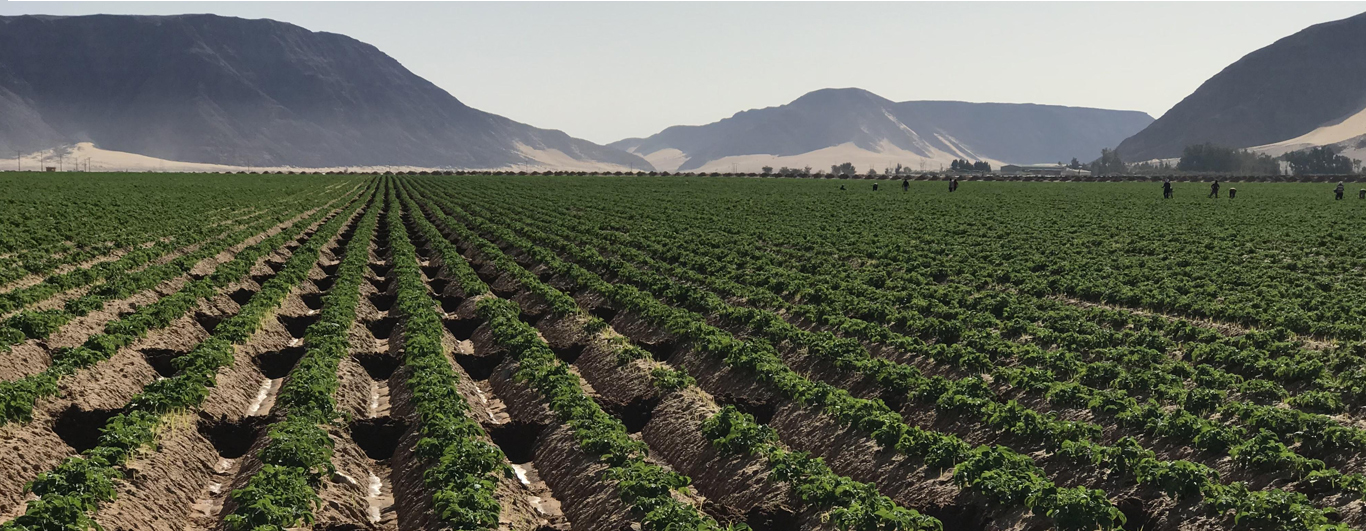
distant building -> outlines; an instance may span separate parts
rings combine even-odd
[[[1027,175],[1050,176],[1091,176],[1090,170],[1069,168],[1065,165],[1051,164],[1044,164],[1042,165],[1004,165],[1000,167],[999,173],[1006,175]]]

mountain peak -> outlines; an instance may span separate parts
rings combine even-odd
[[[744,111],[718,122],[700,126],[674,126],[648,138],[622,140],[612,145],[644,156],[660,169],[729,171],[734,168],[757,172],[761,166],[809,166],[820,168],[849,161],[861,168],[900,165],[935,169],[956,159],[1027,163],[1066,161],[1073,157],[1089,159],[1153,121],[1146,113],[1024,104],[1012,104],[921,101],[895,102],[860,88],[827,88],[808,93],[785,105]]]
[[[1144,160],[1179,156],[1185,146],[1207,142],[1229,147],[1244,148],[1271,144],[1302,136],[1319,128],[1331,125],[1366,108],[1366,38],[1366,13],[1345,19],[1314,25],[1248,54],[1216,74],[1151,125],[1119,145],[1118,149],[1125,160]]]
[[[789,105],[827,105],[869,102],[880,103],[892,103],[891,101],[864,89],[858,88],[825,88],[809,92],[792,101]]]
[[[35,151],[89,140],[104,149],[177,161],[235,165],[314,167],[397,165],[464,168],[537,167],[564,166],[651,169],[642,158],[549,130],[539,129],[469,107],[372,46],[343,35],[313,31],[280,21],[195,14],[162,16],[0,17],[0,150]]]

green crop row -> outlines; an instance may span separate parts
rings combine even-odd
[[[621,422],[604,411],[584,392],[580,381],[537,335],[534,328],[520,320],[520,307],[509,300],[487,297],[478,301],[477,312],[488,325],[497,343],[508,350],[519,363],[517,377],[525,380],[542,395],[558,419],[570,427],[582,449],[611,466],[604,473],[604,478],[614,483],[621,498],[640,516],[644,529],[664,531],[737,529],[732,526],[722,526],[690,505],[676,499],[672,493],[690,485],[691,479],[645,461],[648,449],[644,443],[632,439]],[[573,315],[581,312],[573,299],[540,281],[482,238],[466,231],[464,241],[479,248],[499,270],[512,275],[526,288],[550,301],[562,301],[551,306],[556,315]],[[437,249],[455,250],[422,214],[423,210],[405,191],[404,200],[428,242],[442,242]],[[441,254],[448,271],[459,270],[474,273],[458,254]],[[598,331],[605,325],[600,320],[585,318],[585,330]],[[443,217],[442,224],[453,230],[463,227]]]
[[[957,437],[908,425],[879,400],[858,399],[841,389],[805,378],[788,367],[769,345],[737,339],[727,332],[709,324],[698,314],[661,303],[648,293],[627,284],[610,284],[596,274],[571,263],[562,261],[554,254],[514,234],[502,226],[457,213],[474,227],[526,252],[539,262],[576,283],[599,293],[685,340],[691,341],[696,349],[724,361],[727,365],[746,370],[793,401],[815,407],[870,436],[881,445],[924,460],[932,466],[957,468],[955,482],[1006,505],[1027,506],[1054,519],[1059,528],[1083,530],[1115,527],[1125,519],[1121,512],[1109,502],[1101,491],[1079,487],[1063,488],[1055,486],[1029,458],[1000,447],[981,447],[974,449]],[[590,249],[585,255],[597,255]]]
[[[265,283],[239,312],[219,325],[210,338],[200,343],[191,351],[172,360],[176,375],[149,383],[116,415],[105,424],[95,447],[65,461],[52,471],[43,473],[27,485],[27,489],[39,498],[29,503],[24,514],[0,526],[3,531],[45,531],[57,529],[75,531],[100,528],[91,516],[101,504],[113,500],[118,493],[115,481],[123,477],[123,467],[135,453],[153,443],[171,415],[197,407],[206,399],[220,369],[233,364],[236,345],[249,340],[264,317],[278,305],[306,275],[322,247],[362,203],[356,201],[346,212],[321,225],[303,246],[295,250],[284,269]],[[235,278],[246,273],[255,259],[245,265],[216,270],[209,278]],[[263,256],[271,247],[252,254]]]
[[[1198,493],[1211,489],[1218,491],[1218,473],[1206,466],[1184,461],[1158,461],[1151,450],[1142,448],[1131,438],[1122,439],[1115,448],[1095,445],[1102,430],[1098,424],[1061,421],[1026,408],[1013,401],[999,401],[983,380],[974,376],[955,382],[940,377],[926,378],[915,368],[872,357],[861,343],[826,332],[808,332],[788,323],[774,313],[731,305],[715,295],[673,281],[655,271],[687,275],[688,271],[597,241],[596,246],[649,265],[649,270],[635,268],[615,258],[593,266],[607,269],[619,277],[696,310],[745,327],[777,344],[790,341],[839,368],[867,374],[888,390],[937,407],[942,411],[976,417],[995,430],[1016,435],[1026,441],[1041,441],[1052,451],[1067,445],[1084,444],[1101,448],[1098,452],[1125,456],[1134,462],[1151,461],[1143,470],[1176,468],[1199,471],[1181,491]],[[1016,387],[1047,391],[1054,404],[1091,408],[1096,414],[1111,415],[1123,426],[1135,428],[1145,433],[1173,438],[1217,454],[1232,455],[1236,463],[1256,473],[1289,469],[1314,484],[1351,491],[1360,495],[1366,485],[1366,477],[1325,468],[1323,462],[1302,457],[1267,432],[1249,435],[1243,428],[1225,426],[1196,416],[1179,407],[1165,409],[1154,403],[1141,404],[1121,391],[1100,390],[1073,383],[1050,381],[1051,373],[1025,369],[996,372]],[[1279,427],[1281,433],[1294,433],[1293,411],[1236,403],[1247,416],[1264,415],[1257,428]],[[758,296],[733,285],[724,293],[754,302]],[[1137,472],[1137,467],[1120,464],[1110,468],[1123,474]],[[1156,475],[1138,474],[1139,483],[1156,483]],[[1285,419],[1288,426],[1277,426],[1266,420],[1272,415]],[[564,230],[584,239],[594,239],[586,232]],[[694,284],[708,285],[707,279],[691,274]],[[1113,364],[1096,363],[1088,369],[1113,368]],[[1318,444],[1331,445],[1335,441],[1326,437]],[[1110,376],[1100,381],[1108,382],[1117,378]],[[1092,375],[1082,374],[1082,382]]]
[[[982,393],[964,395],[958,392],[959,400],[954,400],[946,404],[939,400],[940,405],[947,405],[955,407],[965,406],[978,410],[982,417],[997,427],[1016,428],[1024,432],[1045,435],[1051,432],[1064,435],[1054,440],[1055,447],[1058,442],[1083,442],[1067,435],[1075,435],[1075,429],[1070,434],[1066,428],[1060,431],[1049,428],[1050,424],[1056,423],[1040,417],[1031,411],[1025,410],[1014,404],[1003,404],[998,407],[999,411],[979,411],[982,406],[989,405]],[[1217,509],[1228,506],[1229,497],[1221,496],[1220,486],[1210,479],[1218,477],[1213,471],[1193,464],[1180,461],[1168,463],[1152,460],[1150,451],[1146,456],[1140,452],[1135,460],[1145,460],[1151,464],[1144,468],[1145,473],[1140,476],[1150,482],[1167,481],[1170,475],[1166,473],[1169,469],[1193,470],[1201,473],[1188,478],[1189,483],[1182,488],[1186,491],[1201,491],[1200,485],[1214,487],[1209,494],[1211,506]],[[1240,460],[1251,466],[1265,466],[1267,457],[1278,458],[1281,465],[1302,463],[1306,472],[1315,468],[1314,463],[1308,462],[1285,449],[1283,445],[1276,447],[1276,443],[1270,443],[1263,437],[1254,439],[1242,445],[1236,453],[1240,454]],[[1250,498],[1267,497],[1284,498],[1289,501],[1299,500],[1299,509],[1292,507],[1290,512],[1299,511],[1306,512],[1309,516],[1320,515],[1309,520],[1321,522],[1326,521],[1324,515],[1309,505],[1302,495],[1274,491],[1263,495],[1255,495]],[[1254,514],[1262,504],[1254,503],[1244,503],[1239,507],[1248,507],[1240,517],[1249,521],[1261,519],[1270,521],[1275,519],[1275,515],[1263,514]],[[838,355],[834,359],[838,360],[841,352],[846,356],[850,349],[832,349],[833,345],[807,342],[807,346],[820,348],[824,346],[829,354]],[[894,371],[879,371],[893,381],[915,375],[902,371],[898,372]],[[712,314],[726,314],[726,308],[714,304],[701,307]],[[787,325],[773,319],[759,319],[760,326],[776,326]],[[684,297],[691,297],[696,300],[698,292],[682,289],[677,291]],[[788,329],[787,337],[776,337],[775,340],[793,339],[794,330]],[[847,343],[845,347],[858,348],[857,343]],[[833,337],[827,337],[824,341],[833,341]],[[620,275],[621,269],[612,269]],[[850,358],[844,357],[845,362],[850,362]],[[867,359],[864,352],[864,361],[873,362]],[[1098,432],[1098,427],[1093,427],[1093,431]],[[1070,426],[1059,426],[1060,430]],[[1317,463],[1317,467],[1322,467],[1322,463]],[[1237,489],[1238,485],[1229,488]],[[1116,468],[1126,470],[1122,466]],[[875,367],[881,369],[888,367]]]
[[[406,372],[405,384],[412,395],[422,438],[417,443],[416,454],[430,464],[423,475],[424,482],[433,492],[433,503],[436,515],[453,529],[492,529],[498,525],[500,507],[493,493],[497,484],[496,475],[510,477],[513,473],[502,451],[487,441],[483,429],[470,416],[470,406],[456,390],[457,376],[444,352],[441,318],[422,278],[415,247],[410,240],[402,219],[403,208],[398,199],[395,182],[389,180],[387,228],[393,266],[388,275],[395,277],[396,299],[392,311],[401,316],[403,361]],[[410,212],[415,219],[421,214]]]
[[[243,487],[228,494],[235,506],[224,521],[228,529],[235,531],[283,531],[302,523],[312,523],[314,507],[320,502],[316,492],[323,478],[335,471],[332,461],[333,441],[322,426],[335,422],[340,416],[333,397],[339,386],[337,372],[340,360],[349,353],[351,327],[359,301],[359,291],[369,259],[369,246],[376,228],[379,211],[375,194],[355,227],[336,272],[337,278],[324,296],[318,321],[307,328],[304,339],[306,350],[281,387],[276,397],[274,408],[284,412],[284,418],[270,427],[265,445],[258,454],[263,466]]]
[[[107,323],[103,333],[88,338],[83,345],[74,348],[62,349],[54,353],[52,365],[42,372],[16,380],[0,382],[0,424],[16,421],[26,422],[31,419],[32,409],[39,398],[57,395],[59,391],[58,381],[79,369],[90,367],[113,356],[121,348],[128,346],[151,330],[165,327],[192,308],[202,299],[211,297],[220,289],[246,276],[256,261],[291,239],[296,238],[309,226],[329,215],[327,210],[319,209],[315,214],[268,238],[237,253],[231,260],[220,265],[207,277],[189,282],[179,290],[118,319]],[[226,321],[219,324],[219,329],[230,330],[233,325]]]

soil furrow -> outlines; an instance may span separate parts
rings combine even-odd
[[[231,260],[240,251],[272,236],[313,214],[318,209],[310,209],[231,246],[215,256],[197,262],[188,274],[164,281],[153,289],[134,294],[127,298],[106,302],[100,309],[73,319],[45,339],[30,339],[11,347],[11,352],[0,355],[0,380],[11,380],[33,375],[46,369],[50,365],[52,355],[58,348],[79,346],[91,336],[101,333],[107,323],[178,290],[191,280],[209,274],[218,266]],[[235,293],[246,287],[236,286],[224,293]],[[253,270],[252,274],[255,278],[259,274]]]
[[[0,511],[16,514],[22,511],[23,485],[39,473],[49,470],[67,457],[94,445],[101,426],[148,383],[165,375],[171,358],[188,351],[209,335],[203,324],[220,321],[236,312],[239,304],[221,293],[212,300],[199,301],[196,310],[189,312],[162,329],[153,331],[127,348],[122,349],[110,359],[60,380],[61,393],[55,398],[39,400],[35,407],[33,421],[25,423],[10,423],[0,428],[0,469],[7,472],[7,479],[0,482]],[[259,290],[257,279],[249,278],[236,283],[233,288]],[[273,273],[264,263],[271,259],[269,255],[258,260],[252,272]],[[270,236],[263,234],[252,238],[258,242]],[[238,245],[232,251],[239,251],[249,245]],[[307,231],[311,231],[324,222],[321,220]],[[277,226],[270,231],[277,234],[281,228]],[[214,265],[228,261],[213,259]]]
[[[295,286],[271,315],[266,316],[259,329],[246,343],[236,346],[232,364],[219,371],[216,382],[200,410],[194,413],[193,429],[177,424],[159,439],[159,451],[130,462],[129,468],[143,471],[121,487],[118,498],[99,512],[96,520],[108,530],[152,529],[159,531],[178,531],[208,524],[207,528],[214,528],[219,515],[214,510],[229,510],[223,498],[234,489],[241,487],[259,465],[254,455],[265,442],[264,434],[273,419],[271,412],[273,394],[284,374],[265,374],[275,368],[287,373],[290,368],[288,360],[271,357],[296,342],[286,324],[291,316],[306,315],[309,311],[302,302],[300,292],[313,286],[306,281]],[[253,278],[273,275],[280,270],[271,264],[284,264],[299,245],[315,235],[316,225],[290,244],[259,260],[252,271]],[[317,261],[336,261],[328,249],[337,246],[340,234],[332,236]],[[315,262],[309,277],[323,274]],[[354,223],[359,213],[358,209],[346,223]],[[213,514],[206,523],[204,514]]]
[[[421,478],[426,464],[415,454],[415,444],[421,437],[410,391],[405,383],[408,376],[407,367],[400,367],[389,379],[389,394],[392,417],[406,426],[390,463],[399,530],[416,530],[439,529],[442,525],[433,515],[431,493]],[[525,451],[508,453],[509,449],[503,448],[515,472],[514,477],[500,477],[494,494],[500,505],[499,530],[569,529],[568,524],[560,510],[558,501],[539,477],[539,469]],[[470,406],[470,414],[490,433],[499,433],[499,427],[512,421],[512,417],[501,410],[503,405],[487,382],[477,382],[455,361],[454,356],[473,353],[471,343],[455,336],[446,329],[443,339],[448,361],[457,377],[456,390]],[[430,252],[418,246],[419,262],[424,266],[423,279],[437,298],[451,289],[449,279],[443,278],[439,261],[430,262]],[[403,339],[402,320],[392,331],[390,342],[392,354],[399,357]],[[376,273],[389,271],[391,263],[371,267]],[[380,284],[390,289],[386,294],[391,295],[395,285],[389,278]],[[499,444],[499,439],[490,437],[484,441]],[[381,305],[388,299],[376,297]],[[386,244],[382,254],[388,253]],[[469,300],[471,311],[474,300]]]

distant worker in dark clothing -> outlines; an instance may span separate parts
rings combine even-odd
[[[950,182],[949,187],[949,191],[952,192],[956,191],[958,187],[958,180],[957,178],[953,178]]]
[[[1211,191],[1207,197],[1219,198],[1219,185],[1218,181],[1214,181],[1211,186]]]
[[[1359,191],[1359,199],[1366,199],[1366,189],[1362,189],[1360,190]]]
[[[1340,181],[1335,189],[1335,200],[1342,200],[1345,189],[1345,184]]]
[[[1168,179],[1164,180],[1163,187],[1163,193],[1164,199],[1171,199],[1173,196],[1173,191],[1171,181]]]
[[[1230,188],[1229,191],[1229,198],[1231,199],[1235,198],[1237,192],[1236,188]]]
[[[904,192],[909,190],[909,180],[904,178],[902,183],[902,187]]]
[[[844,184],[841,184],[840,186],[840,190],[846,190],[846,188]]]
[[[873,186],[873,191],[877,191],[879,185],[876,183],[874,183]]]

